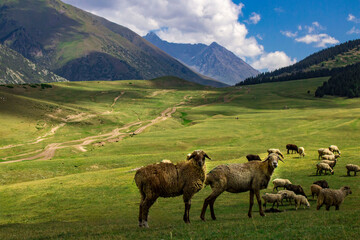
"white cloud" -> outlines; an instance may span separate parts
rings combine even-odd
[[[271,71],[296,63],[296,59],[292,59],[287,56],[284,52],[280,51],[274,51],[276,52],[267,53],[263,54],[258,60],[254,61],[251,65],[255,68],[261,70],[267,69]]]
[[[320,34],[308,34],[302,37],[294,39],[296,40],[294,41],[306,43],[307,44],[316,43],[316,47],[326,47],[327,43],[328,44],[330,45],[339,43],[339,41],[333,37],[332,37],[327,34],[324,33]]]
[[[287,37],[292,38],[296,37],[298,33],[298,32],[293,33],[289,31],[280,31],[281,33],[282,34]]]
[[[353,27],[346,33],[350,35],[351,34],[360,34],[360,29],[355,28],[355,26]]]
[[[252,12],[251,17],[250,15],[249,20],[245,21],[248,23],[256,24],[261,20],[261,16],[258,14],[254,12]]]
[[[350,21],[356,23],[360,23],[360,19],[355,17],[354,15],[350,14],[348,14],[347,22],[348,21]]]

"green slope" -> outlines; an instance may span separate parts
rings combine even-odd
[[[360,136],[360,100],[329,97],[318,99],[311,94],[326,78],[302,80],[237,88],[215,89],[189,84],[179,79],[162,78],[151,81],[77,82],[57,83],[50,89],[16,87],[12,88],[0,87],[0,110],[2,117],[0,147],[24,144],[0,150],[2,161],[14,160],[34,155],[36,150],[44,150],[50,143],[60,143],[106,133],[138,121],[144,122],[121,132],[129,134],[123,140],[116,142],[106,142],[104,146],[90,144],[83,147],[88,151],[83,152],[70,143],[57,150],[52,160],[31,160],[14,163],[0,164],[0,239],[199,239],[357,239],[360,228],[359,215],[360,211],[359,204],[360,197],[359,176],[346,177],[345,164],[352,163],[360,165],[358,140]],[[193,197],[190,213],[191,224],[185,225],[182,220],[184,206],[181,197],[165,199],[161,198],[151,207],[149,218],[150,229],[140,229],[137,225],[138,205],[140,197],[133,180],[135,168],[159,161],[166,158],[176,162],[184,160],[187,153],[197,149],[204,149],[213,160],[206,163],[208,171],[220,164],[246,161],[246,154],[258,154],[263,158],[267,155],[266,149],[274,147],[284,152],[287,143],[293,143],[305,147],[306,158],[285,154],[285,163],[280,163],[272,178],[288,178],[295,184],[300,184],[309,196],[311,183],[320,179],[326,179],[332,189],[348,184],[354,193],[346,198],[339,211],[321,209],[316,212],[316,202],[310,198],[311,209],[300,209],[296,211],[286,203],[279,208],[286,211],[279,213],[269,213],[263,218],[259,216],[256,203],[253,219],[248,219],[247,214],[249,199],[248,193],[235,194],[223,193],[214,204],[218,219],[212,222],[207,211],[207,222],[202,222],[199,217],[203,201],[212,192],[208,186]],[[342,156],[336,166],[334,175],[315,176],[315,165],[317,161],[317,149],[332,144],[339,146]],[[131,137],[130,133],[160,116],[163,111],[174,106],[178,107],[171,117],[149,127],[143,132]],[[63,118],[68,120],[65,125],[39,143],[31,144],[39,137],[46,135],[55,126],[64,122]],[[83,119],[70,118],[69,115],[83,114]],[[272,192],[272,182],[262,193]]]
[[[198,83],[216,86],[223,86],[225,85],[210,79],[205,79],[152,45],[130,30],[89,13],[63,3],[59,0],[27,0],[15,1],[1,0],[0,5],[0,42],[19,52],[25,57],[37,63],[70,80],[105,80],[128,79],[149,79],[166,75],[174,75]]]
[[[13,50],[7,47],[0,44],[0,83],[5,84],[35,83],[56,82],[63,81],[67,81],[67,80],[43,68],[38,66],[32,62],[25,58],[20,54]]]

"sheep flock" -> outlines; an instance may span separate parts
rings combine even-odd
[[[338,210],[347,195],[352,193],[349,186],[344,186],[339,189],[330,189],[327,180],[317,180],[310,186],[302,186],[297,184],[295,179],[274,178],[271,182],[270,180],[280,161],[284,162],[285,157],[278,148],[269,148],[263,161],[258,154],[246,154],[247,161],[242,163],[222,164],[207,172],[205,159],[212,159],[202,150],[196,150],[186,155],[185,160],[176,164],[167,159],[157,163],[138,168],[135,174],[134,180],[140,192],[139,217],[139,227],[149,227],[148,222],[149,209],[156,201],[160,197],[168,198],[182,195],[185,208],[183,218],[184,223],[190,223],[190,214],[191,200],[195,194],[207,186],[211,187],[211,192],[204,200],[200,215],[201,220],[205,221],[205,216],[208,206],[210,209],[211,219],[216,220],[214,205],[217,198],[224,192],[234,193],[249,192],[250,195],[248,217],[252,218],[252,209],[255,196],[258,204],[260,216],[265,216],[263,206],[267,213],[266,203],[272,203],[272,210],[281,211],[274,209],[275,203],[277,208],[284,205],[284,199],[297,210],[301,205],[310,209],[310,203],[304,189],[312,196],[312,202],[317,198],[317,211],[325,204],[328,211],[332,205]],[[317,150],[319,162],[315,165],[316,171],[315,176],[328,173],[335,174],[334,168],[339,165],[340,151],[334,144],[327,148],[321,148]],[[286,144],[287,154],[299,153],[298,159],[306,159],[305,149],[294,144]],[[344,170],[348,177],[353,170],[355,176],[360,170],[359,166],[352,164],[347,164]],[[270,182],[272,183],[272,192],[264,193],[261,197],[260,190],[267,189]]]

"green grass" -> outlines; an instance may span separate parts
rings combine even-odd
[[[194,85],[181,86],[184,82],[166,82],[166,78],[155,81],[134,81],[54,83],[52,88],[45,89],[16,86],[12,89],[0,86],[0,97],[5,97],[6,101],[0,101],[0,111],[2,117],[0,147],[12,144],[28,143],[50,131],[51,127],[56,126],[62,120],[49,118],[48,113],[63,117],[81,113],[95,115],[87,120],[69,122],[55,133],[39,143],[0,150],[0,159],[45,148],[50,143],[67,141],[109,132],[128,123],[141,120],[146,123],[159,116],[162,111],[183,101],[171,118],[147,128],[143,133],[100,147],[88,145],[84,153],[72,147],[59,149],[51,160],[37,160],[14,163],[0,164],[0,239],[258,239],[356,239],[360,230],[359,205],[360,196],[359,177],[347,177],[345,167],[347,163],[360,164],[358,140],[360,136],[360,100],[329,97],[318,99],[311,94],[326,78],[314,79],[259,85],[242,88],[213,89]],[[203,201],[212,191],[208,186],[194,196],[190,213],[191,224],[187,225],[182,222],[184,207],[182,197],[159,199],[150,210],[149,229],[140,229],[137,225],[139,194],[133,179],[134,168],[168,159],[177,162],[185,159],[186,154],[196,149],[204,149],[213,160],[206,163],[208,171],[222,163],[246,162],[245,156],[250,153],[257,154],[264,158],[268,148],[279,148],[285,153],[285,145],[289,142],[305,147],[306,158],[285,154],[285,163],[280,163],[272,178],[288,178],[295,184],[301,184],[309,196],[310,186],[315,180],[326,179],[332,189],[348,184],[354,193],[346,198],[339,211],[316,211],[316,201],[310,200],[311,208],[295,211],[293,206],[281,206],[282,213],[269,213],[263,218],[258,215],[258,206],[254,204],[252,220],[247,218],[249,193],[234,194],[223,193],[214,204],[218,220],[212,221],[207,211],[207,222],[201,222],[199,217]],[[335,175],[315,176],[315,165],[317,161],[317,149],[333,144],[340,147],[342,155],[335,169]],[[113,107],[113,112],[103,115],[104,111],[111,111],[112,100],[124,92]],[[271,184],[261,194],[272,191]]]

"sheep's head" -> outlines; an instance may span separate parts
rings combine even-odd
[[[351,194],[352,194],[352,192],[349,186],[345,186],[340,189],[346,193],[346,195]]]
[[[201,167],[205,164],[205,158],[208,158],[210,161],[211,159],[204,151],[200,150],[196,150],[189,156],[188,154],[187,160],[189,160],[193,159],[196,164]]]
[[[335,159],[341,157],[339,154],[336,154],[335,157]]]
[[[267,158],[263,161],[268,161],[269,168],[270,166],[273,169],[277,168],[278,164],[278,160],[282,161],[283,163],[283,161],[279,155],[275,153],[270,153],[272,154],[269,154]]]

